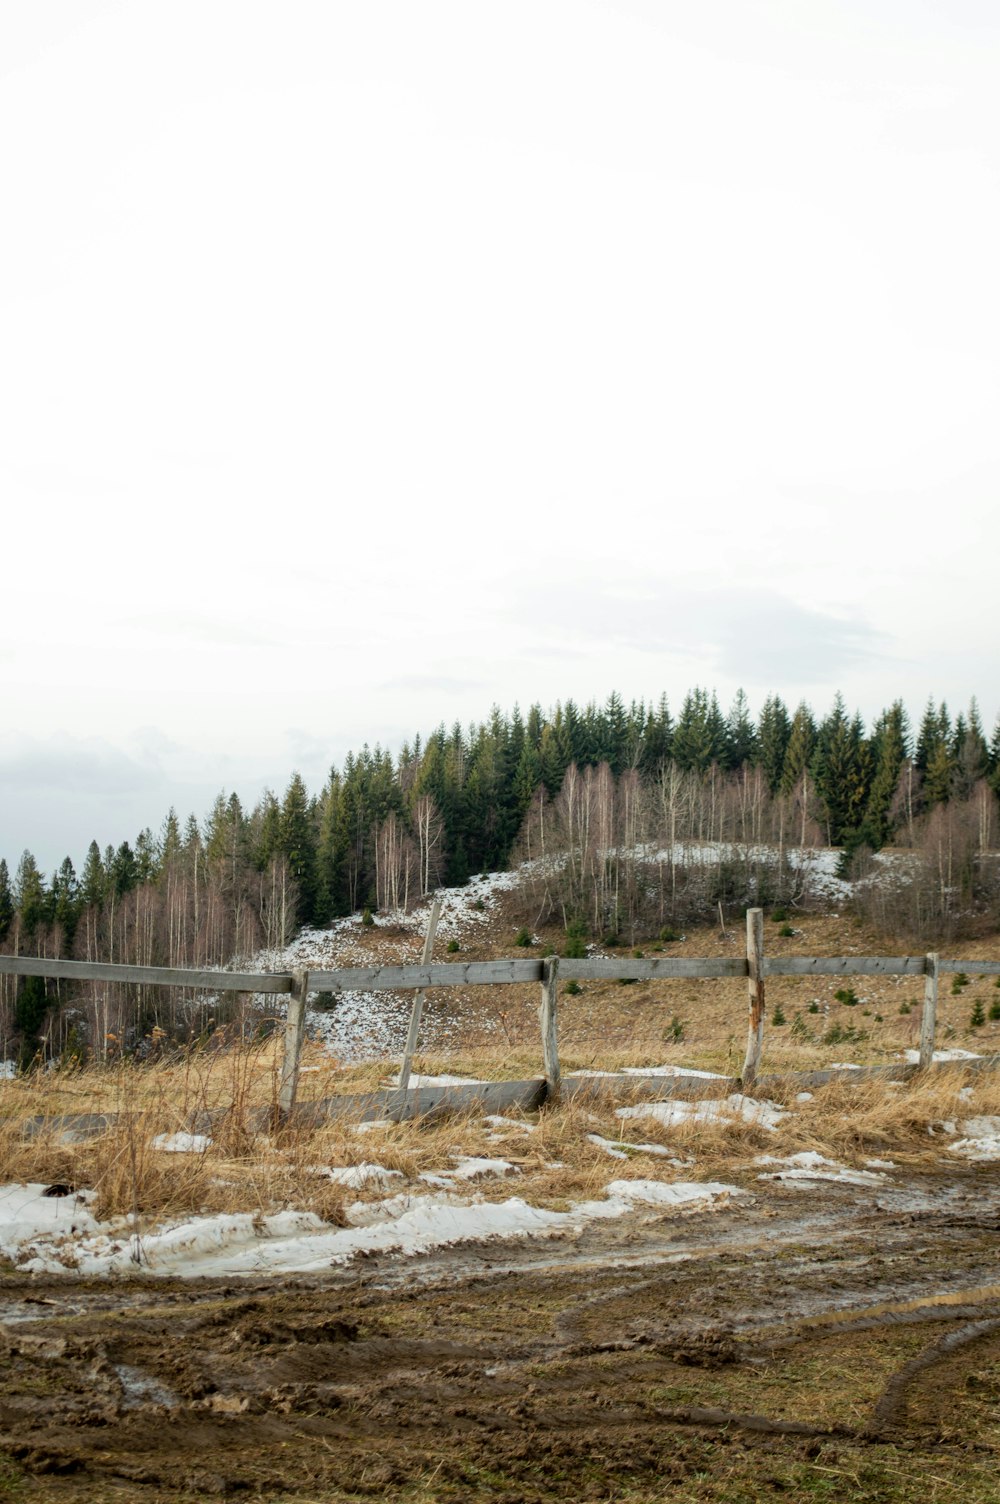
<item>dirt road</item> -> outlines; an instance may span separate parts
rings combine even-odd
[[[452,1251],[419,1260],[370,1259],[318,1282],[223,1283],[54,1281],[9,1274],[0,1279],[0,1498],[53,1501],[248,1499],[273,1501],[406,1500],[855,1500],[995,1504],[1000,1498],[1000,1180],[995,1169],[973,1169],[879,1187],[766,1185],[723,1211],[591,1226],[576,1239]]]

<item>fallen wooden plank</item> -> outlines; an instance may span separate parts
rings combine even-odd
[[[292,1116],[294,1123],[315,1123],[342,1117],[367,1121],[385,1118],[397,1121],[448,1111],[464,1111],[474,1107],[496,1112],[512,1106],[526,1112],[535,1111],[544,1100],[547,1085],[542,1077],[527,1080],[472,1083],[435,1087],[421,1086],[408,1088],[405,1092],[392,1087],[369,1093],[329,1097],[317,1102],[298,1103]]]
[[[542,1077],[525,1080],[471,1083],[441,1087],[391,1088],[360,1094],[345,1094],[295,1105],[290,1121],[300,1124],[320,1123],[335,1118],[369,1121],[384,1118],[399,1121],[436,1113],[481,1107],[485,1111],[500,1111],[511,1107],[530,1113],[544,1104],[547,1085]],[[653,1100],[722,1098],[742,1088],[741,1079],[682,1075],[666,1077],[654,1075],[581,1077],[561,1077],[562,1096],[611,1096],[617,1099],[640,1096]],[[762,1075],[754,1083],[754,1093],[758,1098],[788,1086],[821,1086],[835,1080],[850,1082],[882,1077],[904,1083],[918,1073],[918,1067],[900,1062],[895,1064]],[[80,1114],[46,1118],[40,1116],[24,1120],[21,1130],[27,1138],[51,1130],[65,1132],[70,1139],[96,1136],[115,1127],[119,1121],[115,1114]],[[951,1062],[933,1062],[932,1070],[954,1069],[975,1073],[1000,1069],[1000,1054]],[[186,1125],[188,1131],[210,1134],[214,1124],[228,1117],[228,1108],[211,1112],[197,1111]],[[259,1106],[248,1113],[249,1124],[262,1132],[272,1124],[273,1109]]]

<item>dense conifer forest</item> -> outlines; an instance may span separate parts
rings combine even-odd
[[[603,704],[494,712],[480,725],[443,727],[391,753],[364,745],[312,795],[296,772],[281,797],[267,791],[252,810],[221,792],[204,821],[170,810],[157,833],[149,827],[116,848],[92,842],[78,872],[68,855],[48,880],[26,850],[12,875],[0,860],[0,951],[143,964],[215,966],[284,944],[301,924],[322,924],[357,909],[404,909],[437,886],[463,884],[471,874],[538,856],[561,856],[562,879],[524,885],[536,921],[556,919],[580,933],[636,935],[716,904],[792,897],[782,853],[823,844],[844,848],[843,870],[858,872],[884,845],[904,845],[922,857],[924,877],[906,906],[881,918],[910,929],[950,924],[989,895],[985,858],[992,849],[1000,771],[1000,719],[988,741],[975,702],[953,718],[945,704],[929,703],[915,732],[900,701],[878,716],[869,730],[839,695],[822,720],[803,702],[794,711],[772,694],[755,719],[742,691],[724,712],[714,694],[698,687],[687,694],[675,718],[666,700],[626,705],[616,692]],[[152,1016],[176,1030],[178,1017],[162,1018],[163,1001],[92,986],[73,991],[74,1011],[52,1007],[67,997],[67,986],[0,979],[0,1044],[54,1053],[72,1041],[147,1028]],[[682,848],[695,842],[726,844],[731,856],[697,884],[688,881]]]

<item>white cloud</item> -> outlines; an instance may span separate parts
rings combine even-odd
[[[487,714],[492,703],[683,692],[694,682],[827,701],[838,686],[869,715],[892,699],[989,697],[1000,634],[990,610],[998,538],[996,424],[1000,343],[998,16],[982,3],[916,9],[897,0],[663,6],[651,0],[363,6],[130,5],[54,4],[0,13],[0,132],[13,146],[0,165],[8,233],[0,244],[0,397],[5,417],[5,713],[10,730],[70,747],[62,793],[104,775],[81,745],[96,737],[124,758],[120,789],[150,800],[142,825],[197,788],[283,786],[296,756],[320,772],[349,748]],[[159,726],[178,748],[156,764],[131,741],[136,725]],[[20,810],[41,826],[56,808],[23,783]]]

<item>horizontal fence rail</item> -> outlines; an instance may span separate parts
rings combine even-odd
[[[766,976],[859,975],[924,975],[926,968],[926,957],[922,955],[913,957],[836,957],[820,958],[794,957],[766,959],[764,968]],[[942,963],[940,970],[946,969]]]
[[[181,987],[213,991],[285,994],[291,991],[293,977],[288,973],[240,973],[218,970],[135,966],[19,956],[0,955],[0,974],[8,974],[85,981],[98,981],[149,986]]]
[[[534,960],[498,960],[486,962],[419,964],[309,971],[309,990],[375,991],[380,990],[414,990],[427,988],[538,982],[542,974],[542,962]]]
[[[939,979],[943,975],[1000,976],[1000,961],[944,959],[935,954],[895,957],[849,956],[765,956],[762,910],[748,911],[746,956],[706,958],[688,957],[522,958],[472,962],[444,962],[259,973],[75,961],[41,957],[0,955],[0,975],[192,989],[204,992],[289,996],[278,1107],[283,1117],[294,1109],[309,994],[401,991],[533,983],[540,986],[540,1020],[544,1074],[537,1082],[481,1083],[460,1089],[387,1089],[371,1099],[400,1117],[468,1100],[540,1101],[563,1090],[575,1092],[592,1089],[579,1081],[561,1081],[558,1053],[558,984],[565,981],[604,980],[747,979],[749,1020],[747,1053],[741,1077],[702,1083],[704,1089],[765,1083],[759,1072],[765,1017],[765,979],[773,977],[923,976],[924,994],[918,1066],[863,1067],[865,1076],[892,1073],[901,1078],[932,1065]],[[808,1074],[815,1083],[837,1077],[861,1079],[861,1069],[829,1069]],[[1000,1057],[963,1062],[969,1067],[995,1068]],[[629,1077],[633,1086],[643,1077]],[[429,956],[432,935],[424,951]]]

